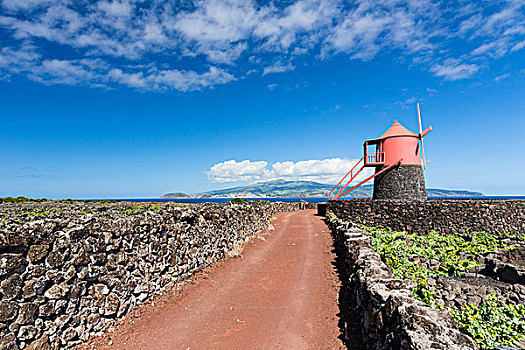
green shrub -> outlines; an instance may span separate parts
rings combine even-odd
[[[246,202],[246,200],[242,198],[234,198],[230,200],[230,203],[235,204],[241,204]]]
[[[101,204],[112,204],[117,202],[121,202],[118,200],[109,200],[103,199],[101,200],[97,200],[94,202]]]
[[[20,196],[16,198],[10,197],[0,198],[0,203],[24,203],[34,201],[39,201],[27,198],[23,196]]]

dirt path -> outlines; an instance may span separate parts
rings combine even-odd
[[[339,311],[337,302],[339,281],[332,263],[334,259],[331,236],[321,217],[315,216],[315,210],[293,212],[276,214],[275,230],[264,236],[264,240],[257,238],[247,245],[241,257],[230,259],[218,264],[199,276],[192,285],[187,285],[181,293],[167,301],[155,303],[144,309],[138,319],[129,318],[113,332],[100,339],[96,347],[101,348],[101,342],[110,349],[259,349],[342,349],[337,315]]]

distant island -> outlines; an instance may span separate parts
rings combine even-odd
[[[175,192],[173,193],[169,193],[160,197],[162,199],[169,198],[174,199],[186,198],[190,198],[194,197],[181,192]]]
[[[251,198],[274,198],[297,197],[326,197],[334,186],[310,181],[296,181],[274,180],[273,181],[263,182],[255,184],[205,192],[189,195],[181,192],[167,193],[159,198],[165,199],[188,198],[232,198],[236,197]],[[431,188],[426,190],[429,196],[450,197],[456,197],[485,196],[480,192],[475,192],[460,190],[434,189]],[[364,185],[349,193],[347,197],[372,197],[373,185]]]

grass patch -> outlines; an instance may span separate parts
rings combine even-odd
[[[49,211],[46,211],[42,212],[33,212],[27,213],[27,217],[38,217],[47,216],[49,215]]]
[[[128,214],[129,215],[134,213],[140,210],[140,207],[136,205],[134,206],[130,209],[124,210],[123,211],[124,214]]]

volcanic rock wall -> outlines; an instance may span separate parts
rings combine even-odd
[[[424,201],[382,200],[356,199],[352,200],[328,201],[328,210],[341,219],[370,226],[378,226],[398,231],[428,232],[432,230],[445,233],[460,233],[466,230],[493,232],[509,232],[514,233],[525,232],[525,200],[455,199],[431,199]]]
[[[278,211],[298,210],[298,204],[274,203],[260,201],[241,204],[180,206],[173,204],[138,204],[129,203],[107,204],[86,203],[4,204],[0,206],[0,283],[0,349],[32,349],[69,348],[88,339],[90,335],[101,331],[114,320],[133,310],[136,306],[158,294],[164,289],[188,278],[191,274],[220,259],[239,250],[241,244],[268,226],[273,214]]]
[[[425,180],[422,167],[419,165],[401,165],[392,167],[374,178],[373,195],[373,199],[393,199],[426,200],[427,196],[425,185]],[[376,171],[380,170],[385,167],[379,167]]]
[[[477,346],[471,338],[461,333],[446,309],[434,309],[424,303],[413,298],[411,290],[415,285],[413,281],[396,279],[389,268],[382,262],[380,257],[373,249],[368,236],[364,230],[353,226],[351,222],[345,222],[328,214],[326,219],[334,237],[337,253],[343,262],[342,268],[346,276],[342,288],[346,289],[345,295],[350,300],[344,300],[343,304],[351,308],[354,316],[354,320],[342,320],[347,323],[359,322],[357,329],[361,331],[361,335],[365,348],[381,350],[392,349],[411,349],[415,350],[438,349],[456,349],[460,350],[477,349]]]

